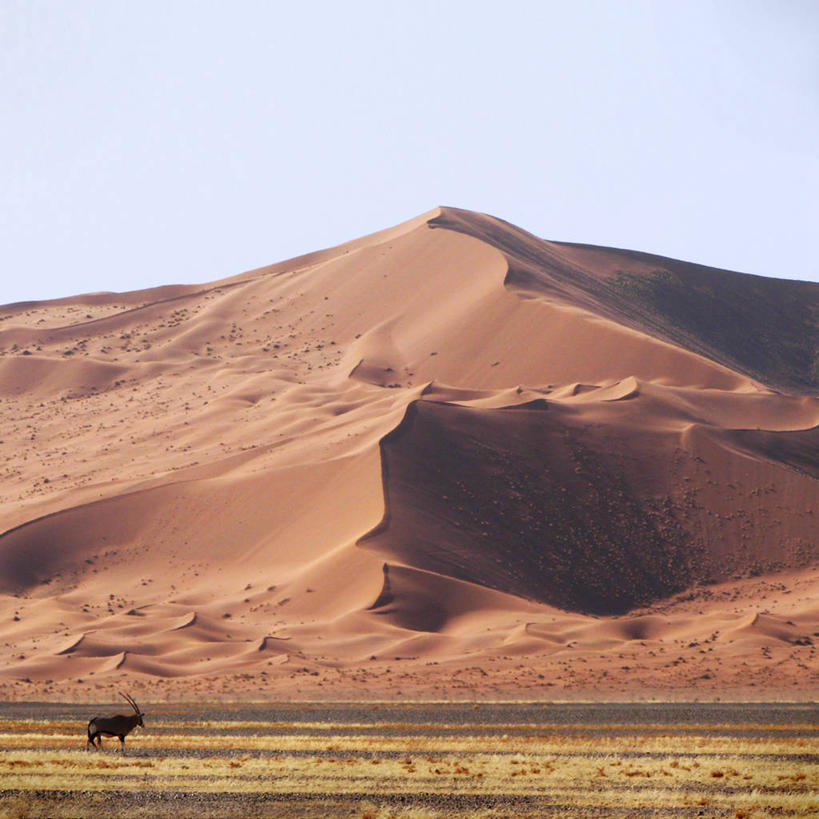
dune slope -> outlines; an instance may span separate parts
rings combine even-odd
[[[541,240],[518,228],[482,214],[448,208],[431,225],[465,233],[489,242],[503,251],[509,265],[508,284],[576,304],[703,355],[779,389],[815,392],[819,391],[819,321],[815,283],[772,279],[718,269],[639,252]]]
[[[663,388],[654,388],[654,402],[636,392],[629,395],[627,409],[606,402],[559,400],[492,410],[421,401],[411,405],[401,425],[381,442],[388,510],[380,526],[361,542],[415,565],[570,610],[615,615],[669,596],[695,583],[716,582],[734,576],[809,565],[814,560],[812,503],[815,498],[819,440],[814,430],[770,433],[747,430],[731,432],[678,415]],[[769,486],[768,517],[743,514],[758,486]]]
[[[0,307],[0,499],[0,696],[41,696],[59,689],[83,697],[127,682],[153,692],[298,695],[359,692],[445,695],[454,670],[487,693],[514,693],[550,683],[569,691],[681,690],[692,684],[742,691],[816,685],[813,636],[819,629],[816,604],[819,449],[816,349],[819,286],[751,277],[629,251],[547,242],[483,214],[441,207],[394,228],[333,248],[205,285],[90,295]],[[642,662],[641,676],[622,672]]]

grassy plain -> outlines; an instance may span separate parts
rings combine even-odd
[[[146,727],[128,737],[123,755],[116,740],[107,740],[104,752],[85,751],[84,724],[105,706],[0,704],[0,817],[252,817],[500,817],[611,817],[724,816],[745,819],[780,816],[819,817],[819,708],[811,704],[484,704],[423,703],[422,704],[160,705],[146,707]]]

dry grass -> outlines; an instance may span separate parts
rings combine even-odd
[[[553,751],[504,754],[438,754],[437,749],[388,757],[365,757],[354,755],[151,757],[67,750],[11,750],[0,754],[0,778],[7,789],[107,790],[149,786],[154,790],[232,792],[341,792],[384,791],[447,793],[454,787],[487,794],[535,794],[630,788],[649,783],[663,791],[693,788],[711,791],[728,785],[746,790],[763,789],[767,792],[816,794],[819,812],[819,766],[812,763],[768,760],[731,753],[706,758],[651,755],[636,757],[612,754],[602,757],[577,754],[568,744],[558,753]]]
[[[688,731],[679,731],[666,723],[607,722],[603,723],[576,723],[559,727],[561,735],[609,733],[619,731],[645,734],[673,732],[688,735],[690,731],[711,733],[726,732],[763,732],[774,735],[779,732],[812,731],[817,727],[809,722],[784,724],[765,722],[731,723],[698,723]],[[303,731],[333,732],[337,726],[332,723],[317,721],[215,720],[182,720],[166,721],[150,718],[149,730],[183,732],[216,731],[230,734],[259,732],[270,733],[280,730],[289,733]],[[487,725],[478,721],[473,723],[417,722],[390,722],[378,721],[377,726],[392,733],[405,731],[432,735],[448,731],[484,731]],[[77,721],[17,719],[0,717],[0,732],[35,731],[42,735],[69,733],[77,735]],[[514,722],[510,723],[491,723],[492,731],[501,733],[543,732],[543,724]],[[373,723],[346,721],[341,724],[347,732],[373,729]]]
[[[352,727],[349,723],[321,723],[328,736],[292,733],[279,736],[269,722],[264,724],[265,734],[211,734],[220,723],[169,724],[167,734],[158,727],[131,735],[124,755],[117,750],[118,742],[109,740],[105,752],[85,752],[83,736],[63,723],[4,723],[0,735],[0,783],[9,794],[0,801],[0,817],[80,816],[94,794],[198,794],[222,800],[269,797],[339,800],[339,813],[324,807],[299,815],[402,817],[478,816],[483,817],[556,815],[579,818],[607,808],[632,816],[659,816],[676,809],[704,810],[704,815],[756,819],[769,816],[819,817],[819,765],[813,758],[819,751],[815,738],[738,738],[709,734],[631,734],[620,737],[567,732],[501,734],[505,726],[495,726],[484,736],[394,736],[395,727],[378,725],[385,732],[376,736],[342,735]],[[44,808],[51,794],[84,794]],[[204,817],[235,813],[212,813],[206,800],[192,815]],[[470,800],[469,806],[444,804],[459,797]],[[400,797],[411,804],[397,807],[388,800]],[[154,805],[144,816],[164,816]],[[246,813],[250,816],[288,815],[271,812]],[[236,731],[236,723],[221,723],[225,731]],[[144,815],[135,809],[127,813],[106,815]]]
[[[788,755],[817,752],[817,742],[813,738],[797,737],[784,738],[707,736],[669,731],[660,736],[633,734],[618,737],[596,736],[592,733],[566,736],[562,731],[474,736],[443,735],[403,736],[388,735],[394,729],[389,725],[379,725],[386,735],[358,735],[340,736],[329,731],[324,735],[301,735],[296,733],[253,735],[237,735],[231,732],[233,723],[225,725],[225,734],[179,733],[180,724],[172,724],[173,732],[161,733],[158,725],[152,722],[150,729],[132,734],[127,741],[129,747],[155,750],[195,748],[199,750],[224,751],[239,748],[250,750],[383,752],[424,751],[431,747],[444,752],[518,752],[563,753],[568,746],[576,753],[613,753],[633,752],[662,754],[672,749],[676,752],[703,755],[722,755],[728,749],[737,754]],[[73,733],[0,732],[0,748],[85,748],[85,739],[75,724]],[[300,727],[290,724],[290,732]],[[106,740],[114,747],[118,741]]]

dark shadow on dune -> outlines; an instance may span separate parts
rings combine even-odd
[[[429,577],[424,573],[392,566],[385,562],[383,567],[384,575],[384,583],[380,594],[369,610],[400,627],[416,631],[437,632],[444,626],[449,617],[441,598],[434,594],[427,581]]]
[[[619,613],[679,591],[693,580],[693,553],[665,498],[642,491],[611,462],[584,443],[582,435],[562,420],[563,410],[479,410],[421,401],[411,406],[402,424],[381,443],[388,511],[380,525],[359,542],[385,552],[412,566],[567,609],[603,614]]]
[[[809,429],[783,432],[764,430],[723,430],[718,435],[727,443],[746,453],[752,457],[763,458],[773,463],[781,464],[819,480],[819,426]]]
[[[819,284],[762,277],[718,269],[635,251],[547,241],[494,217],[445,207],[439,217],[430,221],[430,227],[458,231],[492,244],[506,256],[509,266],[506,282],[508,286],[565,300],[703,356],[778,389],[814,395],[819,389]],[[571,248],[582,248],[599,256],[602,267],[613,266],[617,274],[608,275],[569,259]]]
[[[603,615],[623,613],[655,602],[695,584],[808,565],[819,557],[818,544],[807,536],[815,509],[815,484],[819,434],[816,429],[774,433],[757,430],[724,430],[703,425],[690,426],[684,434],[660,424],[652,428],[629,414],[591,423],[583,412],[556,402],[537,407],[487,410],[420,400],[410,406],[401,424],[381,442],[385,513],[381,523],[358,542],[408,566],[565,609]],[[377,607],[391,605],[394,592],[387,582]],[[422,590],[405,584],[405,602],[413,594],[423,597]]]
[[[459,617],[478,611],[518,607],[520,601],[503,596],[485,585],[479,585],[440,574],[406,566],[384,563],[383,568],[384,575],[382,588],[377,598],[367,611],[399,627],[421,632],[439,632]]]

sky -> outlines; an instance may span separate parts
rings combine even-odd
[[[206,282],[357,238],[444,204],[489,213],[549,239],[624,247],[761,275],[819,281],[815,244],[819,214],[819,3],[809,0],[687,0],[683,3],[612,0],[329,2],[54,0],[0,0],[0,304],[98,291],[123,291],[174,283]]]

